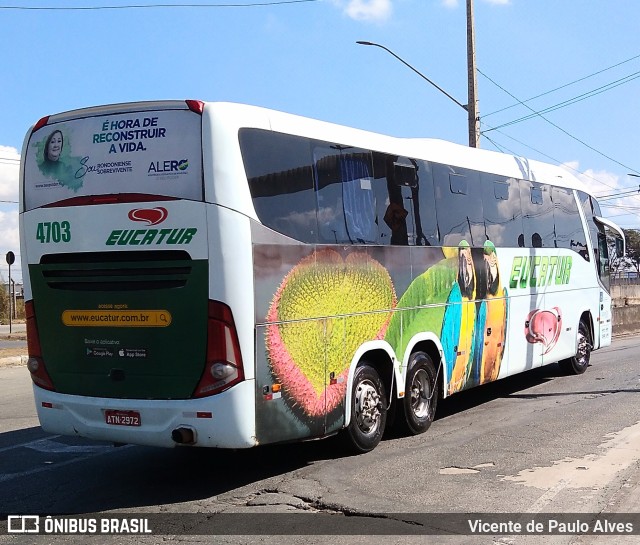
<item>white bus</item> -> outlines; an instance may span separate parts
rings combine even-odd
[[[389,419],[409,433],[418,434],[430,427],[439,398],[552,362],[577,375],[587,368],[591,351],[610,344],[612,328],[606,229],[624,239],[620,229],[602,217],[597,203],[568,171],[548,164],[434,140],[394,138],[246,105],[192,101],[125,103],[45,116],[28,132],[22,151],[20,205],[21,248],[27,318],[29,362],[39,419],[44,431],[117,442],[170,447],[180,445],[237,448],[328,436],[340,432],[356,451],[366,452],[378,445]]]

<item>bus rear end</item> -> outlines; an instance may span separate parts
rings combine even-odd
[[[119,442],[163,446],[183,445],[245,447],[254,445],[253,384],[245,378],[241,347],[230,302],[212,297],[212,284],[224,281],[224,269],[220,267],[223,250],[215,240],[222,213],[216,203],[207,203],[203,163],[211,160],[209,150],[202,151],[204,104],[194,100],[119,105],[79,110],[42,119],[27,135],[22,154],[20,219],[23,275],[25,284],[29,361],[39,419],[44,431]],[[237,406],[250,405],[239,421]]]

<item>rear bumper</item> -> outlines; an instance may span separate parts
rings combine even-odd
[[[33,386],[37,413],[43,430],[50,433],[123,443],[163,447],[173,447],[178,445],[172,438],[172,431],[186,427],[194,432],[195,440],[192,446],[227,448],[249,448],[257,445],[255,434],[255,397],[253,380],[246,380],[225,392],[207,398],[184,400],[153,400],[96,398],[56,393]],[[137,411],[140,415],[140,426],[127,426],[106,424],[105,410]]]

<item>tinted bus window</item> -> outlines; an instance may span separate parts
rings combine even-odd
[[[283,234],[303,242],[317,242],[316,210],[311,159],[311,147],[308,139],[257,129],[241,129],[239,134],[240,146],[254,206],[259,219],[265,225]]]
[[[89,115],[63,121],[47,123],[30,134],[23,159],[24,179],[24,208],[29,210],[68,199],[90,196],[134,193],[172,197],[199,201],[203,201],[203,181],[201,127],[201,116],[189,110],[160,109],[131,112],[113,112],[103,115]]]
[[[578,191],[578,198],[582,207],[585,217],[588,231],[589,231],[590,244],[597,263],[598,257],[598,237],[599,229],[594,220],[594,216],[599,214],[599,209],[597,202],[589,195],[581,191]],[[598,212],[595,211],[594,205],[598,208]]]
[[[373,189],[373,169],[370,152],[341,146],[319,145],[313,151],[319,233],[319,241],[327,243],[348,243],[357,244],[376,243],[378,238],[375,195]]]
[[[553,187],[551,192],[554,209],[554,219],[556,238],[556,245],[560,248],[568,248],[578,253],[587,260],[589,260],[587,243],[577,204],[572,190],[558,187]]]
[[[382,205],[379,209],[378,222],[381,235],[381,241],[386,244],[397,245],[406,245],[413,244],[415,237],[410,214],[411,208],[411,197],[416,185],[416,170],[413,166],[400,161],[398,156],[375,154],[374,165],[377,191]]]
[[[512,178],[507,178],[486,174],[481,174],[482,186],[482,200],[486,226],[487,237],[497,246],[516,247],[523,232],[522,215],[520,200],[520,191],[518,181]]]
[[[416,245],[439,245],[439,240],[437,220],[432,167],[431,163],[424,161],[417,161],[417,183],[413,202],[416,221]]]
[[[374,166],[375,186],[378,205],[378,226],[380,234],[380,243],[396,245],[414,245],[425,246],[438,244],[437,225],[433,192],[433,183],[430,166],[427,162],[414,160],[410,158],[374,153]]]
[[[578,197],[584,212],[587,225],[590,237],[590,243],[594,253],[596,266],[602,283],[608,288],[609,286],[609,257],[605,229],[594,220],[594,216],[601,216],[600,206],[595,199],[586,193],[579,191]]]
[[[523,247],[538,247],[555,247],[553,206],[549,186],[523,180],[519,182],[523,224]]]
[[[434,186],[436,198],[436,211],[441,243],[445,246],[457,246],[463,239],[473,246],[481,246],[487,239],[485,232],[480,179],[479,172],[433,163]]]

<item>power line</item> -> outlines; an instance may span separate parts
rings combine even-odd
[[[551,156],[507,134],[500,130],[496,131],[510,139],[543,156],[557,164],[562,166],[579,174],[582,176],[589,178],[612,189],[618,190],[618,188],[591,176],[574,168]],[[632,215],[640,217],[640,213],[629,211],[626,215]],[[501,151],[498,145],[492,140],[488,138],[490,142],[496,146]],[[516,157],[518,154],[505,148]],[[483,121],[481,120],[481,124],[488,125]],[[617,205],[610,205],[611,207],[615,207]],[[607,204],[603,204],[603,206],[607,206]]]
[[[609,194],[596,196],[599,202],[605,200],[621,198],[623,196],[636,195],[640,193],[640,188],[638,189],[634,189],[630,190],[620,191],[616,193]]]
[[[500,130],[496,130],[502,135],[535,152],[559,165],[563,165],[563,167],[571,170],[581,175],[591,179],[612,189],[618,190],[619,188],[602,181],[579,170],[574,168],[560,160],[549,155],[544,152],[533,147],[512,136],[509,135]],[[519,154],[512,151],[510,153],[517,156]],[[487,125],[485,122],[481,121],[481,124]]]
[[[532,113],[503,124],[498,126],[490,130],[494,130],[515,124],[531,119],[540,115],[541,114],[545,114],[577,103],[600,94],[636,79],[640,78],[640,71],[638,71],[613,82],[611,82],[605,85],[554,105],[541,110],[535,111]]]
[[[503,91],[513,98],[518,101],[524,106],[545,121],[576,141],[595,152],[604,157],[628,170],[630,170],[636,173],[640,174],[639,171],[620,162],[583,141],[548,119],[542,115],[536,112],[529,106],[520,101],[518,98],[481,71],[480,69],[477,69],[479,73]],[[495,128],[491,130],[498,130]]]
[[[496,131],[510,139],[543,156],[564,168],[571,170],[580,175],[617,191],[624,191],[628,188],[618,188],[577,169],[574,168],[558,159],[551,156],[509,135],[500,130]],[[486,138],[500,151],[502,151],[499,145],[489,138]],[[518,156],[519,154],[505,147],[506,150],[514,156]],[[639,190],[629,190],[630,193],[638,193]],[[600,201],[601,197],[596,196],[599,203]],[[635,197],[640,196],[640,195],[629,195]],[[481,123],[486,125],[486,123],[481,121]],[[613,196],[614,194],[609,195]]]
[[[521,102],[525,103],[529,102],[557,91],[590,78],[627,63],[640,58],[640,54],[603,69],[600,70],[578,79],[532,97]],[[522,104],[519,100],[517,103],[511,105],[484,115],[485,118],[500,112],[513,108]]]
[[[119,6],[110,5],[96,6],[0,6],[0,10],[18,10],[41,11],[83,11],[137,9],[162,8],[229,8],[260,7],[317,2],[321,0],[276,0],[268,2],[232,3],[210,4],[135,4]]]

